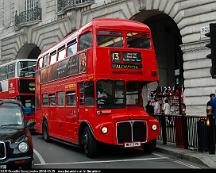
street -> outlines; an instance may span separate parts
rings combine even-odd
[[[68,169],[153,169],[167,168],[180,169],[185,169],[185,168],[189,169],[193,168],[198,169],[203,167],[181,160],[177,160],[169,157],[169,156],[156,152],[149,154],[145,153],[140,150],[136,149],[130,150],[119,150],[112,148],[105,151],[101,152],[100,156],[94,159],[87,158],[81,149],[73,147],[54,141],[48,143],[43,140],[41,135],[33,135],[34,155],[34,160],[33,169],[50,169],[52,168],[59,169],[63,168]]]

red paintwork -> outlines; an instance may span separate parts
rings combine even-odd
[[[154,118],[149,116],[142,107],[129,107],[122,109],[103,110],[101,115],[97,115],[96,113],[99,109],[95,106],[78,106],[72,106],[68,107],[64,106],[42,106],[42,94],[44,93],[51,94],[60,91],[68,91],[66,85],[75,84],[75,91],[79,94],[79,87],[77,83],[83,81],[95,81],[99,79],[106,79],[132,81],[141,81],[145,82],[158,81],[158,73],[156,59],[152,39],[151,40],[151,48],[147,50],[123,47],[124,48],[105,48],[97,47],[96,42],[96,30],[101,29],[115,30],[117,31],[121,30],[124,34],[125,31],[137,31],[148,32],[151,39],[151,33],[149,27],[141,23],[133,21],[117,19],[96,19],[79,30],[73,33],[57,44],[43,52],[39,57],[38,60],[48,53],[52,52],[65,45],[74,38],[87,31],[92,31],[93,35],[93,47],[81,52],[86,52],[87,60],[87,69],[86,73],[72,76],[73,77],[67,77],[49,82],[44,84],[40,83],[40,72],[36,69],[36,96],[40,103],[40,107],[36,109],[36,130],[38,133],[42,133],[42,124],[44,119],[48,120],[48,127],[49,135],[53,137],[77,144],[79,143],[79,128],[81,123],[85,121],[90,125],[94,136],[96,140],[109,144],[117,145],[116,136],[116,122],[131,120],[147,120],[147,142],[158,137],[160,130],[159,122]],[[112,69],[111,63],[111,52],[116,52],[140,52],[142,57],[142,64],[143,68],[140,70],[136,70]],[[110,131],[105,135],[101,133],[101,126],[106,125]],[[154,122],[159,127],[156,131],[152,131],[151,126]],[[77,102],[79,99],[79,95],[77,95]],[[152,72],[156,74],[154,77]]]
[[[8,79],[8,91],[2,92],[0,92],[0,99],[15,99],[19,96],[34,96],[34,94],[30,93],[19,93],[19,89],[18,86],[19,88],[18,82],[19,84],[19,80],[34,80],[34,78],[11,78],[13,79]],[[35,118],[35,114],[30,114],[32,115],[24,116],[24,119],[27,123],[30,120],[34,120]]]

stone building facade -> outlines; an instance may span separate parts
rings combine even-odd
[[[194,115],[205,115],[205,106],[211,92],[215,92],[216,88],[216,80],[212,79],[210,75],[210,71],[211,61],[205,57],[210,51],[204,46],[209,40],[203,36],[208,29],[208,25],[216,20],[216,0],[122,0],[0,0],[0,64],[7,62],[13,59],[24,58],[37,58],[39,53],[62,39],[67,35],[95,18],[119,18],[136,20],[147,24],[151,29],[153,34],[158,63],[160,82],[164,85],[173,85],[176,81],[180,83],[184,86],[184,102],[187,107],[187,114]]]

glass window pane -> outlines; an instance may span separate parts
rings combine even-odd
[[[38,69],[41,69],[43,66],[43,58],[40,58],[38,65]]]
[[[98,46],[103,47],[123,47],[123,39],[122,34],[121,32],[105,31],[99,31],[97,34],[97,38]]]
[[[63,60],[66,56],[66,50],[65,49],[61,49],[63,50],[59,51],[58,57],[58,61],[59,61]]]
[[[43,94],[42,98],[43,96],[43,105],[49,105],[48,98],[48,94]]]
[[[67,92],[66,95],[66,101],[67,99],[66,105],[71,106],[76,106],[76,96],[75,91],[71,92]]]
[[[15,63],[8,65],[8,78],[11,78],[15,77]]]
[[[48,55],[45,55],[44,58],[44,67],[47,67],[49,64],[49,60]]]
[[[82,50],[92,47],[92,33],[90,32],[87,33],[80,36],[80,41],[79,50]]]
[[[77,51],[77,43],[73,44],[68,47],[68,56],[75,55]]]
[[[35,69],[36,61],[22,61],[18,62],[18,76],[21,77],[34,77],[35,73]]]
[[[49,105],[54,106],[52,105],[56,105],[55,102],[55,96],[56,95],[52,94],[50,95],[49,96]]]
[[[126,36],[127,42],[127,46],[130,48],[142,48],[149,49],[150,47],[150,37],[148,33],[142,33],[130,32],[128,33],[127,34],[127,38]]]
[[[50,65],[55,63],[56,61],[57,54],[55,53],[53,54],[51,54],[50,57]]]
[[[93,106],[94,104],[94,83],[92,82],[86,82],[85,85],[85,105],[88,106]]]
[[[66,105],[65,104],[65,93],[63,92],[58,92],[57,95],[58,100],[57,101],[57,105],[62,106]]]

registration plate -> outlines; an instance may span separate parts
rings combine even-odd
[[[7,169],[7,165],[0,165],[0,169]]]
[[[131,143],[124,143],[124,147],[126,148],[133,147],[137,147],[141,146],[141,143],[139,142],[133,142]]]

